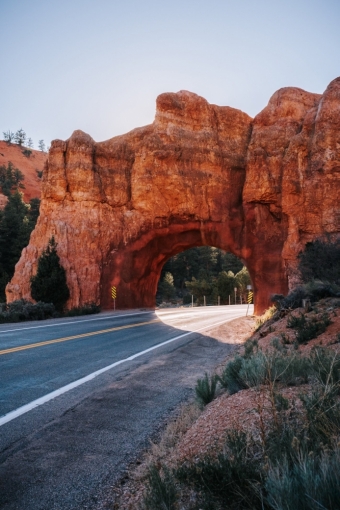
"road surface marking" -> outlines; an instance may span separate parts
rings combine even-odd
[[[118,361],[86,376],[54,391],[27,404],[15,410],[8,413],[0,418],[0,426],[1,426],[26,413],[75,388],[93,379],[107,371],[119,365],[135,359],[145,354],[182,338],[195,333],[215,327],[219,325],[233,320],[240,317],[233,317],[193,331],[187,332],[139,352],[127,358]]]
[[[39,342],[32,344],[28,344],[6,349],[0,351],[0,355],[3,355],[11,353],[35,348],[52,344],[64,342],[77,339],[88,337],[92,336],[121,330],[150,324],[162,321],[159,319],[155,319],[150,321],[134,324],[130,324],[112,328],[82,334],[66,337],[45,341]]]
[[[103,317],[95,317],[90,319],[86,319],[75,321],[59,322],[61,323],[44,324],[36,326],[23,327],[19,328],[12,329],[6,330],[0,330],[0,333],[7,333],[17,331],[46,328],[49,327],[56,327],[64,325],[75,324],[81,324],[86,322],[90,322],[102,320],[113,319],[138,315],[153,313],[153,311],[147,311],[145,312],[137,312],[128,314],[114,315],[106,315]]]

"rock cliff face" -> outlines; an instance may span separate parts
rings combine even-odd
[[[211,245],[230,251],[242,259],[250,272],[255,290],[255,309],[258,314],[267,307],[272,293],[285,293],[297,283],[297,255],[308,241],[325,234],[340,235],[339,191],[340,175],[340,78],[336,78],[322,96],[294,88],[281,89],[273,95],[265,109],[253,119],[239,110],[212,105],[199,96],[185,91],[163,94],[158,97],[156,116],[153,124],[98,144],[87,134],[76,130],[68,141],[54,140],[50,150],[47,169],[44,173],[40,216],[29,243],[16,267],[15,275],[7,288],[8,301],[20,298],[30,299],[30,278],[36,271],[38,258],[51,236],[55,236],[61,261],[66,270],[71,295],[68,306],[76,306],[93,300],[106,308],[111,307],[110,286],[117,286],[117,304],[119,308],[152,307],[161,269],[166,260],[175,254],[194,246]]]

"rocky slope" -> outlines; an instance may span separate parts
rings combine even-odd
[[[285,416],[293,416],[292,420],[305,415],[301,403],[301,395],[315,391],[315,381],[313,377],[306,381],[301,377],[288,384],[278,380],[270,387],[267,383],[241,390],[233,394],[225,390],[217,392],[216,398],[201,411],[191,402],[178,409],[173,419],[170,419],[160,436],[137,462],[132,464],[123,479],[113,487],[110,504],[108,495],[107,501],[95,507],[99,510],[106,509],[132,510],[145,508],[142,503],[149,482],[148,473],[151,466],[156,466],[158,470],[165,466],[171,469],[185,465],[194,464],[209,456],[214,458],[219,454],[226,452],[226,439],[228,432],[235,429],[260,438],[264,427],[267,434],[273,419],[273,404],[270,392],[280,393],[288,405]],[[340,348],[340,298],[327,298],[317,302],[307,311],[302,308],[290,311],[279,320],[269,320],[255,332],[250,330],[254,323],[247,318],[229,323],[221,327],[221,339],[226,339],[231,327],[238,326],[239,330],[232,330],[233,342],[242,343],[248,337],[244,334],[248,330],[249,343],[256,343],[256,348],[270,356],[288,356],[293,354],[311,359],[311,352],[319,348],[323,349],[332,356],[339,356]],[[296,345],[296,331],[287,325],[292,318],[305,316],[307,321],[322,320],[326,314],[330,317],[331,322],[325,330],[309,341]],[[181,509],[200,508],[194,504],[193,494],[182,492],[180,501],[176,507]],[[226,365],[235,358],[235,350],[216,369],[216,373],[221,374]],[[246,349],[240,345],[237,355],[243,355]]]
[[[281,89],[273,95],[266,108],[253,119],[239,110],[209,104],[206,100],[190,92],[166,93],[158,97],[156,116],[153,124],[97,144],[88,134],[76,130],[68,141],[55,140],[52,144],[43,183],[40,217],[28,247],[24,250],[12,281],[7,288],[8,301],[20,298],[30,299],[30,277],[35,274],[38,258],[51,236],[55,236],[61,261],[66,270],[71,295],[68,305],[73,307],[93,300],[105,308],[112,307],[110,286],[117,286],[117,308],[153,307],[157,283],[163,263],[173,255],[194,246],[211,245],[230,251],[240,257],[247,266],[254,285],[256,314],[268,307],[271,293],[286,293],[297,281],[297,255],[307,242],[325,234],[336,236],[340,234],[340,219],[338,202],[340,175],[340,78],[336,78],[321,96],[295,88]]]
[[[24,200],[26,202],[33,198],[40,198],[41,194],[42,181],[37,172],[42,172],[47,158],[47,154],[37,150],[33,150],[29,158],[23,154],[23,148],[15,144],[8,144],[4,141],[0,141],[0,166],[7,166],[10,161],[16,169],[17,168],[23,173],[24,177],[23,183],[25,187],[23,190]],[[0,193],[0,207],[6,203],[6,197]]]

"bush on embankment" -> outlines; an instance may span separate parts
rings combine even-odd
[[[93,303],[73,308],[63,313],[58,312],[52,303],[46,303],[42,302],[34,303],[21,299],[8,304],[0,304],[0,323],[12,323],[24,321],[43,320],[53,318],[78,316],[99,313],[100,311],[100,307]]]
[[[260,427],[249,430],[228,430],[223,447],[217,452],[205,453],[174,466],[165,461],[152,465],[146,478],[146,492],[143,509],[150,510],[162,508],[173,510],[184,508],[188,510],[208,509],[267,510],[340,510],[340,351],[337,347],[340,337],[339,333],[334,333],[327,347],[315,341],[338,317],[339,299],[330,298],[317,302],[309,313],[304,311],[289,313],[287,333],[281,333],[261,348],[261,340],[250,339],[236,357],[228,362],[219,373],[218,377],[206,375],[197,382],[196,394],[201,407],[206,405],[222,391],[227,391],[230,395],[251,388],[258,401],[253,403],[257,413],[267,417]],[[288,386],[298,387],[293,393],[286,390]],[[266,407],[256,407],[257,403],[267,402]],[[263,332],[268,329],[268,323],[263,325]],[[259,331],[257,338],[265,338]],[[313,345],[305,345],[312,340]]]

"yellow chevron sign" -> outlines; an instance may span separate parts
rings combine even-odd
[[[117,295],[117,291],[115,286],[112,286],[111,289],[111,295],[113,299],[116,299]]]
[[[247,303],[250,304],[252,303],[253,297],[253,293],[254,292],[250,291],[248,293]]]

